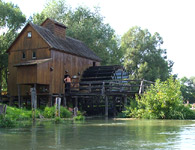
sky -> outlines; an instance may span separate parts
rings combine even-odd
[[[162,47],[163,48],[167,49],[167,54],[168,58],[174,62],[173,73],[177,74],[180,78],[184,76],[188,77],[195,76],[195,16],[195,0],[66,0],[67,4],[74,8],[78,7],[79,5],[86,6],[92,9],[95,6],[99,6],[101,15],[105,17],[104,20],[105,23],[109,23],[111,27],[115,30],[117,35],[121,36],[128,31],[131,27],[135,26],[139,26],[143,29],[148,29],[152,34],[157,32],[163,37],[164,43]],[[11,2],[18,5],[23,13],[28,17],[33,14],[42,11],[44,7],[47,0],[3,0],[6,2]]]

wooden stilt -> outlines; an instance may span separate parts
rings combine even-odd
[[[17,85],[18,89],[18,106],[20,109],[21,105],[21,101],[20,97],[21,99],[20,92],[20,85],[19,84]]]
[[[126,110],[127,102],[127,96],[125,96],[124,99],[124,108],[122,109]]]
[[[66,107],[67,107],[67,100],[64,94],[63,101],[63,106]]]
[[[108,117],[108,96],[106,96],[105,99],[105,116]]]
[[[74,112],[74,116],[77,116],[78,108],[78,96],[76,96],[75,99],[75,103]]]
[[[60,112],[61,98],[60,97],[56,97],[55,102],[56,100],[55,104],[56,102],[56,117],[60,117]]]
[[[12,106],[13,104],[14,98],[15,97],[11,96],[9,101],[9,105]]]
[[[113,97],[113,112],[114,118],[116,115],[116,103],[117,97]]]
[[[36,88],[34,87],[35,88],[31,88],[31,103],[32,113],[32,117],[34,121],[35,119],[35,117],[37,105],[37,99]]]

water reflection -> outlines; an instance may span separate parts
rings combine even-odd
[[[88,120],[84,122],[75,122],[69,121],[62,124],[55,124],[51,122],[37,122],[31,126],[26,128],[4,129],[0,129],[0,149],[13,150],[19,150],[23,149],[28,150],[49,150],[47,149],[59,150],[63,149],[70,150],[105,150],[109,149],[111,150],[150,149],[195,149],[195,143],[194,145],[195,137],[195,121],[164,120],[138,120],[120,121],[106,120],[102,120]]]

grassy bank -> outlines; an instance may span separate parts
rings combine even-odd
[[[32,110],[28,110],[24,108],[19,108],[7,106],[6,114],[4,115],[0,115],[0,128],[13,127],[20,126],[22,125],[21,122],[28,121],[32,121]],[[66,108],[61,106],[60,109],[60,117],[56,117],[56,111],[55,106],[51,107],[46,107],[42,110],[40,109],[36,109],[35,118],[40,119],[44,119],[48,120],[48,119],[55,122],[55,123],[59,123],[65,118],[72,118],[72,112],[71,112]],[[84,118],[85,117],[81,114],[83,113],[78,112],[78,116],[73,118],[75,120],[83,120]]]

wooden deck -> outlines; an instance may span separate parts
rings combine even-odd
[[[127,104],[127,97],[135,97],[136,94],[142,94],[153,82],[145,80],[110,80],[106,81],[88,81],[76,82],[72,82],[71,89],[66,92],[65,93],[64,98],[65,102],[68,97],[74,103],[74,107],[79,107],[80,103],[83,109],[90,112],[90,114],[94,112],[96,110],[100,112],[104,112],[106,117],[107,116],[109,115],[109,109],[111,108],[113,112],[114,115],[116,115],[116,112],[120,112],[125,109],[125,107]]]
[[[153,82],[145,80],[111,80],[109,81],[93,81],[77,82],[73,82],[71,86],[70,92],[66,92],[65,96],[99,96],[99,95],[103,96],[107,96],[118,95],[118,96],[123,95],[129,96],[133,94],[140,94],[144,92],[146,88],[150,86]]]

